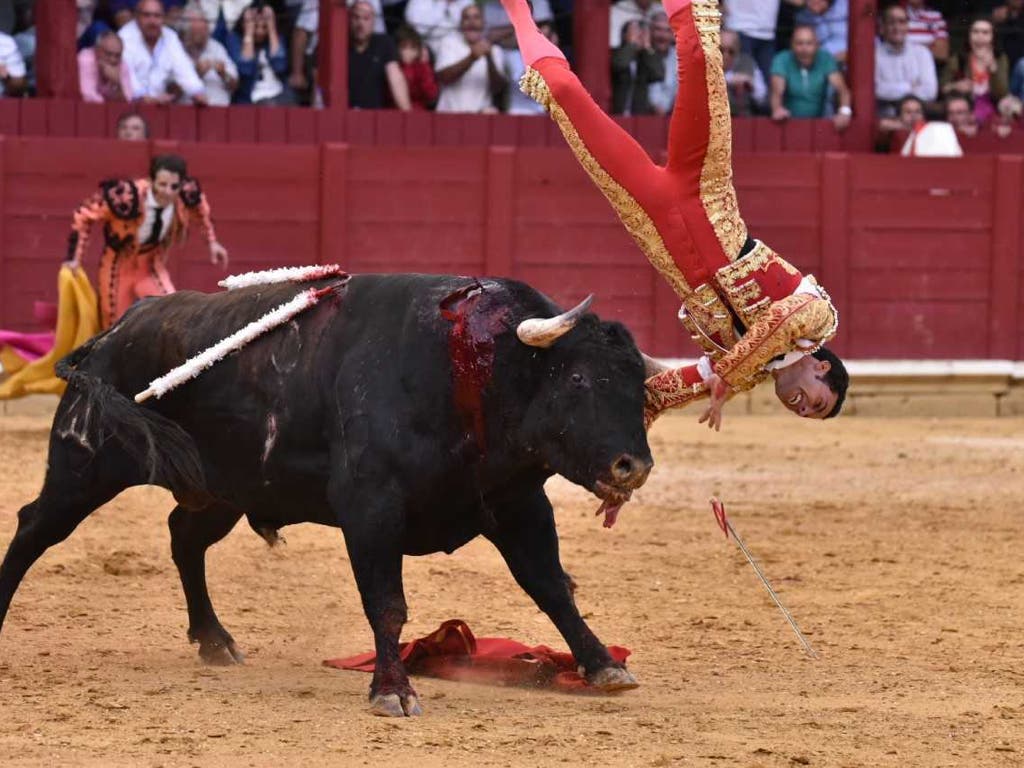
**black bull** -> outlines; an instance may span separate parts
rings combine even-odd
[[[241,661],[241,654],[214,612],[205,583],[205,550],[228,533],[242,516],[272,543],[281,526],[307,521],[341,528],[367,617],[374,633],[377,662],[370,689],[373,709],[383,714],[414,714],[421,711],[397,653],[400,631],[406,620],[401,557],[454,550],[481,534],[495,544],[519,584],[555,624],[593,685],[610,690],[637,685],[586,625],[574,603],[571,581],[560,564],[552,507],[542,486],[556,472],[615,504],[644,482],[652,464],[643,423],[644,363],[626,328],[583,313],[560,338],[533,347],[516,337],[522,320],[556,316],[562,311],[535,290],[513,281],[414,275],[354,276],[331,297],[161,398],[140,406],[128,399],[170,368],[288,300],[302,288],[291,283],[211,295],[183,292],[137,305],[117,325],[67,357],[58,368],[69,384],[54,416],[45,483],[38,498],[19,510],[17,530],[0,568],[0,623],[24,574],[47,548],[65,539],[85,517],[129,486],[150,483],[170,489],[178,503],[169,516],[172,555],[182,581],[189,617],[189,636],[207,662]]]

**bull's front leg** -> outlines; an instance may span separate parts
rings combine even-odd
[[[399,641],[402,628],[408,618],[402,578],[401,525],[401,508],[398,504],[385,502],[390,494],[380,493],[367,503],[338,502],[346,507],[339,515],[353,571],[361,597],[364,611],[374,634],[376,661],[369,694],[372,714],[397,717],[421,715],[422,710],[399,655]]]
[[[552,507],[543,490],[539,489],[535,493],[502,506],[496,515],[496,528],[486,534],[504,558],[517,582],[553,622],[566,641],[591,686],[607,692],[638,687],[638,682],[622,665],[613,660],[606,648],[594,634],[580,615],[573,598],[574,584],[560,563],[559,548]]]

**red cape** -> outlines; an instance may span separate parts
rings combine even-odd
[[[558,652],[542,645],[530,647],[513,640],[502,638],[476,638],[464,621],[455,619],[446,621],[434,632],[427,636],[400,645],[400,656],[409,674],[476,683],[535,687],[573,693],[588,693],[591,688],[577,670],[575,661],[570,653]],[[323,661],[324,665],[341,669],[373,672],[376,656],[373,652],[350,657]],[[631,652],[623,647],[609,645],[608,650],[615,662],[624,663]]]

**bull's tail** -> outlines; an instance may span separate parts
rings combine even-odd
[[[95,432],[90,438],[98,438],[94,444],[101,444],[108,435],[114,437],[130,455],[139,457],[146,482],[167,487],[180,500],[198,501],[207,495],[204,473],[198,448],[192,438],[181,426],[151,409],[138,405],[100,377],[77,369],[102,334],[91,339],[58,362],[55,367],[56,375],[68,382],[68,388],[81,397],[81,401],[74,406],[77,413],[85,414],[81,429]]]

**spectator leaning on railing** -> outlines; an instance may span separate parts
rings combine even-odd
[[[96,103],[123,101],[131,101],[134,97],[134,91],[131,70],[123,56],[124,45],[118,34],[108,29],[99,34],[93,47],[81,49],[77,56],[81,96],[84,101]]]
[[[349,35],[348,66],[349,106],[353,108],[370,109],[380,109],[393,105],[402,110],[411,109],[408,87],[397,60],[397,52],[394,42],[386,35],[373,33],[375,13],[372,5],[364,0],[357,0],[349,9]]]
[[[124,44],[124,57],[132,71],[136,97],[148,102],[167,104],[184,94],[197,104],[206,104],[204,85],[177,34],[164,25],[164,9],[160,0],[138,0],[135,10],[135,19],[124,25],[118,33]]]
[[[830,84],[838,96],[839,106],[833,120],[836,130],[843,131],[848,127],[852,118],[851,95],[836,61],[828,52],[820,48],[813,27],[801,25],[796,27],[791,38],[791,50],[777,53],[772,64],[771,99],[772,120],[783,121],[789,118],[820,118],[825,116],[827,93]]]
[[[925,102],[934,101],[938,95],[938,84],[934,59],[927,48],[907,41],[908,19],[905,9],[900,6],[889,6],[882,14],[882,39],[876,43],[875,93],[881,118],[895,116],[899,101],[910,94]]]
[[[895,115],[880,118],[878,126],[881,133],[888,133],[911,130],[920,122],[925,121],[925,109],[922,100],[914,96],[908,96],[899,101]]]

